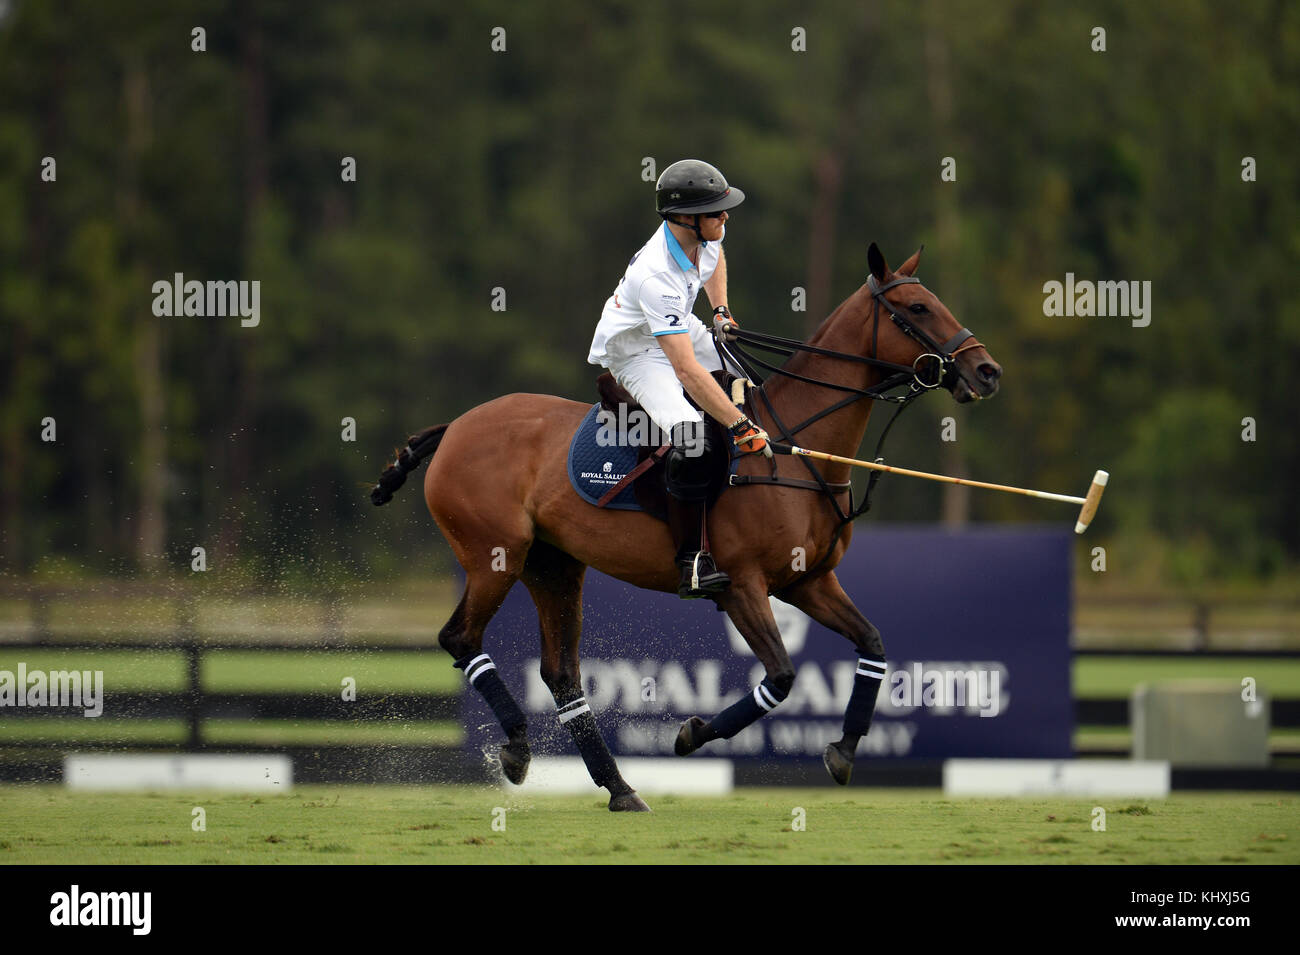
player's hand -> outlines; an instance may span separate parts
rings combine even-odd
[[[762,453],[768,457],[772,457],[772,451],[768,445],[769,437],[766,432],[758,428],[746,417],[742,417],[739,421],[730,427],[734,442],[741,453]]]
[[[714,309],[713,314],[714,322],[715,326],[724,336],[729,333],[735,328],[739,327],[738,323],[731,314],[727,306],[723,305]]]

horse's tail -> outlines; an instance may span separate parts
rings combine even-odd
[[[403,485],[409,472],[415,470],[424,459],[433,455],[440,443],[449,424],[440,424],[426,429],[410,437],[405,447],[397,451],[394,463],[384,470],[376,484],[372,487],[370,495],[373,504],[380,506],[391,500],[394,492]]]

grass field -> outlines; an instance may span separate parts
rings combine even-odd
[[[126,864],[313,863],[940,863],[1245,863],[1294,864],[1300,861],[1300,795],[1275,793],[1175,794],[1166,800],[1062,799],[991,800],[947,799],[934,790],[748,789],[717,798],[654,797],[654,814],[610,814],[597,793],[582,797],[525,796],[492,787],[303,786],[283,795],[75,793],[56,786],[10,786],[0,789],[0,863]],[[1106,832],[1092,830],[1093,807],[1106,809]],[[191,829],[195,806],[206,812],[206,832]],[[798,830],[796,809],[805,811],[806,829]],[[493,819],[504,820],[504,832],[493,828]]]

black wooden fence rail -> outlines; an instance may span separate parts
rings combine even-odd
[[[60,650],[104,651],[121,650],[182,652],[186,657],[187,686],[179,691],[115,691],[104,698],[104,715],[118,718],[186,719],[188,729],[184,743],[146,741],[78,742],[19,742],[0,744],[7,750],[95,749],[175,749],[194,752],[204,749],[203,727],[206,720],[222,719],[385,720],[402,721],[455,720],[460,709],[460,691],[448,694],[399,692],[371,695],[350,703],[333,694],[281,692],[214,692],[203,689],[202,658],[205,653],[225,651],[258,652],[348,653],[426,652],[432,655],[443,653],[435,647],[346,643],[338,640],[317,643],[213,641],[186,639],[175,641],[99,641],[44,638],[0,645],[0,649],[37,651]],[[1300,658],[1300,651],[1197,651],[1124,649],[1075,651],[1075,657]],[[1128,698],[1088,698],[1075,700],[1076,726],[1125,726],[1129,723]],[[1300,727],[1300,699],[1274,699],[1271,703],[1272,726],[1286,728]],[[6,707],[0,715],[28,719],[66,717],[67,710],[56,707]],[[306,747],[254,747],[260,749],[354,750],[361,744],[323,744]],[[451,748],[433,745],[419,749],[449,752]],[[247,748],[222,744],[223,751]]]
[[[0,644],[0,649],[34,651],[116,651],[181,652],[186,656],[186,688],[176,691],[113,691],[104,695],[103,717],[187,720],[186,742],[117,741],[110,743],[9,743],[9,748],[58,746],[94,749],[99,747],[204,750],[203,723],[209,719],[397,720],[454,720],[459,714],[460,694],[397,692],[365,695],[354,701],[344,701],[339,694],[288,692],[220,692],[204,690],[202,679],[202,658],[205,653],[227,651],[376,654],[389,652],[443,654],[439,648],[330,642],[325,643],[173,641],[169,642],[43,640]],[[31,719],[67,717],[67,710],[59,707],[6,707],[0,714]]]

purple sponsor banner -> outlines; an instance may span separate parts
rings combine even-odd
[[[1069,758],[1073,725],[1069,647],[1071,535],[1065,530],[977,528],[954,532],[929,527],[859,526],[849,552],[836,571],[846,593],[883,634],[889,669],[881,689],[871,734],[860,744],[859,754],[879,758],[1005,757],[1010,758]],[[727,619],[711,602],[642,591],[589,569],[586,579],[581,663],[586,694],[605,738],[616,755],[670,756],[680,722],[693,715],[709,718],[762,680],[764,671]],[[815,757],[842,732],[842,716],[852,689],[857,656],[849,641],[773,598],[774,612],[797,672],[794,688],[779,708],[732,739],[709,743],[700,754],[769,759]],[[526,588],[518,583],[487,630],[484,646],[527,715],[535,753],[576,754],[539,673],[540,642],[536,613]],[[493,752],[505,738],[480,696],[467,691],[463,711],[471,750]]]

